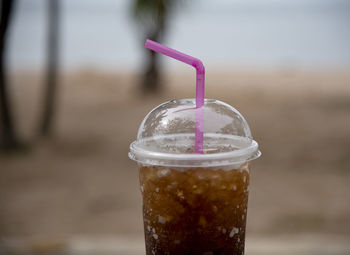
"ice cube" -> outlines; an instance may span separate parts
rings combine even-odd
[[[166,219],[163,217],[159,215],[158,218],[158,222],[162,224],[165,224],[166,223]]]
[[[230,239],[231,238],[240,231],[239,230],[239,229],[235,227],[231,230],[231,231],[229,235]]]
[[[157,176],[160,178],[162,178],[170,174],[170,170],[169,168],[161,167],[163,168],[159,168],[157,172]]]

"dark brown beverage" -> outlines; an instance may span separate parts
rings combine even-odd
[[[249,167],[247,162],[238,169],[189,168],[184,170],[166,167],[154,166],[140,167],[140,181],[143,198],[143,213],[147,255],[182,255],[187,254],[214,255],[219,254],[244,255],[245,233],[248,197],[249,175]]]

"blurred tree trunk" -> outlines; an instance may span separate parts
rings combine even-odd
[[[1,147],[6,150],[10,150],[16,148],[19,143],[16,135],[11,108],[10,97],[8,89],[7,79],[6,58],[6,53],[7,33],[9,25],[13,7],[14,0],[2,0],[1,5],[0,44],[0,96],[1,118],[2,132]]]
[[[159,54],[153,51],[148,50],[148,63],[145,69],[144,77],[141,84],[142,89],[144,93],[150,93],[157,92],[161,89],[160,82],[160,78],[159,63],[158,65],[159,59]],[[158,21],[153,29],[153,31],[149,31],[146,38],[158,42],[160,42],[162,38],[161,38],[165,30],[165,13],[159,13],[157,21]]]
[[[174,11],[175,5],[182,1],[176,0],[134,0],[133,10],[134,16],[139,23],[140,27],[147,38],[157,42],[161,42],[167,29],[167,24],[169,20],[170,14]],[[142,81],[140,83],[141,91],[145,93],[151,93],[158,92],[161,88],[161,81],[159,65],[159,54],[149,50],[147,52],[147,60],[143,77]]]
[[[153,51],[150,51],[146,54],[148,54],[148,63],[145,69],[144,77],[143,78],[141,82],[141,88],[144,93],[152,92],[156,92],[159,91],[160,87],[159,71],[158,66],[158,58],[157,54]],[[158,40],[152,39],[150,39],[156,41]]]
[[[52,127],[55,114],[56,99],[58,78],[59,46],[59,16],[60,12],[59,5],[59,0],[49,0],[46,2],[48,6],[48,11],[47,50],[47,64],[45,87],[44,94],[43,109],[42,118],[40,124],[40,134],[45,136],[49,135],[52,131]]]

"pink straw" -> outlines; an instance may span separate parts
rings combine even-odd
[[[205,78],[205,69],[203,64],[201,60],[185,54],[178,51],[165,46],[151,40],[147,39],[145,43],[145,47],[154,51],[170,57],[195,67],[196,71],[196,111],[195,134],[195,153],[203,153],[203,124],[204,120],[203,115],[203,109],[201,108],[204,104],[204,94],[205,88],[204,90]]]

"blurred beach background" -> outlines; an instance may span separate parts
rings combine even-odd
[[[133,5],[138,1],[124,0],[59,0],[58,74],[52,126],[48,134],[43,135],[39,133],[47,75],[47,62],[48,0],[18,0],[14,4],[9,26],[6,52],[9,99],[19,146],[10,150],[2,148],[0,156],[0,254],[144,254],[141,194],[139,190],[137,165],[128,158],[129,144],[135,139],[138,127],[146,114],[160,103],[176,98],[195,97],[195,70],[169,58],[159,57],[159,87],[147,93],[141,86],[146,67],[149,63],[147,50],[143,48],[146,33],[133,14]],[[345,0],[206,0],[178,1],[169,16],[161,43],[202,59],[206,68],[206,97],[218,99],[233,105],[246,117],[255,140],[259,142],[263,156],[252,164],[246,243],[247,255],[262,254],[350,254],[350,99],[350,2]]]

